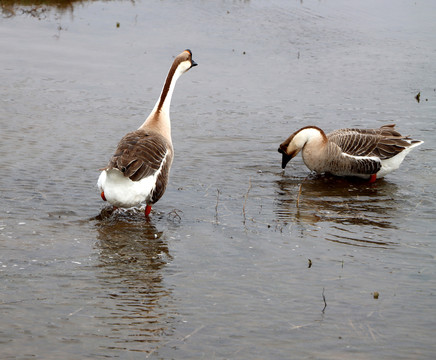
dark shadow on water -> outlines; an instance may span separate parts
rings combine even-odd
[[[98,279],[103,289],[107,290],[107,294],[104,300],[104,307],[111,309],[102,311],[101,318],[96,310],[96,315],[103,323],[110,336],[110,344],[102,344],[102,348],[109,350],[115,350],[152,353],[158,348],[161,341],[173,331],[174,312],[172,308],[173,302],[171,290],[163,282],[163,269],[172,259],[163,232],[157,230],[152,221],[145,221],[143,211],[121,211],[111,212],[110,207],[103,210],[101,214],[96,218],[97,241],[96,245],[99,253]]]
[[[327,175],[309,175],[307,179],[297,178],[282,174],[281,178],[276,183],[277,192],[275,213],[279,221],[285,223],[296,223],[305,225],[318,226],[324,223],[330,224],[324,236],[326,240],[349,245],[362,246],[389,247],[396,244],[386,233],[395,228],[392,222],[392,218],[395,213],[395,194],[397,190],[397,186],[383,179],[378,180],[372,184],[365,180],[350,178],[340,178]],[[298,208],[296,204],[301,183],[302,185]]]

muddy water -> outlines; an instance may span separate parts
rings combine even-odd
[[[318,359],[430,359],[434,353],[436,272],[435,151],[436,76],[435,5],[431,2],[364,2],[237,1],[203,2],[144,1],[140,2],[82,2],[65,11],[51,8],[3,13],[0,23],[0,119],[1,125],[0,160],[0,337],[1,359],[147,359],[274,359],[295,358]],[[99,168],[104,166],[121,135],[139,126],[154,104],[174,55],[189,47],[199,65],[183,76],[177,84],[172,105],[173,139],[176,152],[169,189],[155,206],[150,223],[145,222],[140,211],[111,211],[101,200],[95,186]],[[277,145],[297,128],[312,124],[328,130],[346,126],[375,127],[394,122],[401,131],[426,142],[407,157],[400,170],[373,184],[310,175],[299,157],[282,172]],[[299,206],[295,203],[302,183]]]

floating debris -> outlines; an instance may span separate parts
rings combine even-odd
[[[312,264],[312,263],[311,259],[308,259],[308,268],[311,268]]]
[[[376,299],[380,298],[379,297],[379,292],[375,291],[373,294],[373,298]]]
[[[416,100],[419,104],[420,102],[420,97],[421,95],[419,91],[418,93],[415,97]]]

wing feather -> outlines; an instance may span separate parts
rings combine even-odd
[[[173,150],[171,143],[164,137],[156,132],[140,130],[135,131],[127,134],[121,139],[115,152],[106,168],[107,170],[115,168],[119,170],[133,181],[138,181],[153,174],[160,169],[163,162],[167,162],[171,164],[167,157],[172,160]]]
[[[365,174],[369,175],[377,173],[381,167],[381,161],[376,157],[356,155],[357,154],[348,154],[341,149],[338,145],[333,142],[328,143],[326,162],[327,160],[326,171],[338,176],[357,175]]]
[[[411,145],[409,137],[403,136],[394,129],[395,125],[391,124],[392,125],[385,125],[377,129],[356,129],[354,128],[337,130],[327,135],[329,141],[336,144],[345,154],[353,156],[372,157],[377,157],[381,160],[388,159],[398,154]]]

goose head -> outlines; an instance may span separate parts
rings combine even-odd
[[[176,57],[174,62],[179,70],[181,74],[182,74],[187,71],[191,68],[198,65],[192,58],[192,54],[191,50],[187,49],[186,49]]]
[[[160,95],[152,111],[144,123],[140,128],[143,128],[159,120],[159,116],[162,118],[166,118],[167,126],[166,124],[168,135],[170,131],[169,116],[171,100],[175,85],[179,77],[197,64],[192,58],[192,54],[191,50],[187,49],[175,57],[175,58],[169,71]]]
[[[301,129],[295,132],[278,147],[278,152],[282,154],[282,169],[286,169],[285,168],[288,162],[298,154],[311,139],[316,138],[324,138],[325,136],[324,132],[320,129],[314,126],[309,126]]]

